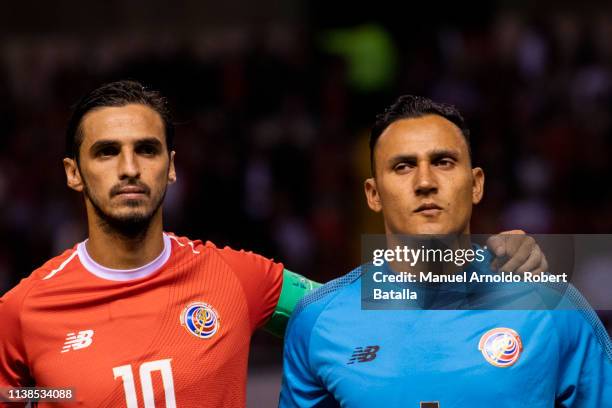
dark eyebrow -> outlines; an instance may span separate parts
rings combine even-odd
[[[103,139],[95,142],[90,148],[91,151],[99,151],[105,148],[110,147],[119,147],[121,143],[117,140]],[[160,140],[154,137],[148,137],[136,140],[134,145],[149,145],[161,148],[162,144]]]
[[[417,161],[417,156],[415,155],[410,155],[400,154],[398,155],[393,156],[389,159],[389,163],[393,166],[399,163],[408,162],[412,163],[416,163]]]
[[[98,140],[90,147],[90,151],[95,152],[102,150],[105,148],[110,147],[117,147],[119,146],[119,142],[115,140]]]
[[[155,146],[161,148],[162,144],[160,140],[156,138],[152,137],[141,139],[140,139],[135,142],[136,145],[148,145]]]
[[[430,152],[429,153],[429,157],[431,161],[440,160],[438,159],[447,158],[451,158],[457,161],[458,160],[460,155],[459,151],[452,149],[437,149]]]
[[[458,151],[453,149],[436,149],[426,153],[430,161],[435,161],[444,158],[451,158],[458,161],[460,155]],[[414,163],[418,161],[417,155],[409,154],[400,154],[393,156],[389,159],[389,163],[393,165],[404,162],[410,162]]]

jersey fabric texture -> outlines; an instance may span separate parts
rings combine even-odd
[[[279,407],[438,407],[442,408],[487,407],[586,407],[591,408],[612,407],[612,346],[606,331],[594,312],[575,288],[570,285],[562,300],[575,306],[557,310],[362,310],[361,299],[362,266],[307,295],[298,305],[287,327],[284,350],[284,372]],[[479,348],[482,339],[495,329],[519,335],[522,351],[512,365],[500,366],[489,362]]]
[[[150,264],[130,271],[113,271],[96,264],[87,254],[84,242],[50,260],[0,299],[0,386],[28,386],[72,388],[76,397],[74,402],[67,402],[64,406],[129,407],[245,407],[248,347],[253,331],[265,323],[275,308],[281,291],[283,265],[250,252],[238,251],[164,233],[164,252]]]

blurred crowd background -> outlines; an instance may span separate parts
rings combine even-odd
[[[612,8],[604,2],[574,4],[560,2],[493,1],[466,11],[464,3],[444,5],[434,2],[408,12],[384,1],[364,6],[318,1],[186,1],[171,7],[159,1],[102,2],[88,3],[62,0],[29,8],[24,4],[9,4],[0,18],[0,252],[0,294],[49,258],[87,237],[82,198],[66,187],[63,171],[64,132],[71,106],[87,91],[110,79],[138,79],[167,95],[177,123],[176,162],[179,182],[169,189],[165,209],[166,228],[178,234],[255,251],[284,262],[289,268],[322,282],[344,274],[359,263],[360,235],[382,231],[381,219],[367,211],[361,182],[369,175],[368,131],[376,115],[401,94],[412,93],[455,104],[464,114],[471,129],[474,161],[486,170],[485,199],[474,211],[472,231],[485,234],[518,227],[532,233],[612,233],[612,161]],[[254,341],[253,365],[257,367],[280,362],[280,341],[261,334]],[[599,277],[608,279],[602,294],[612,294],[609,269],[600,267]],[[609,312],[601,312],[602,319],[612,328]]]

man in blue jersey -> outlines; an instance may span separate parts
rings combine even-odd
[[[363,310],[362,288],[365,264],[348,274],[323,286],[303,299],[297,307],[286,331],[284,354],[284,372],[280,407],[421,407],[425,408],[476,407],[612,407],[612,343],[596,315],[571,285],[557,303],[564,305],[557,310],[516,308],[496,311],[494,307],[471,310],[461,307],[427,307],[416,301],[412,310]],[[364,182],[369,208],[383,214],[387,242],[393,241],[398,234],[444,234],[458,237],[469,236],[472,207],[482,199],[484,188],[483,169],[472,167],[467,130],[460,114],[454,107],[419,97],[403,96],[378,117],[370,141],[373,177]],[[488,255],[483,262],[472,264],[471,269],[486,274],[491,262]],[[542,270],[527,260],[520,270]],[[503,270],[513,270],[513,266],[504,265]],[[393,264],[384,266],[393,273]],[[421,293],[427,298],[428,290]]]

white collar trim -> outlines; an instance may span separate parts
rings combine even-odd
[[[126,281],[143,278],[149,276],[163,266],[171,256],[171,242],[169,237],[164,232],[163,237],[164,246],[162,251],[158,257],[149,263],[140,267],[132,269],[113,269],[102,266],[93,260],[88,253],[86,247],[87,239],[77,245],[77,251],[80,262],[89,272],[98,277],[103,279],[115,281]]]

